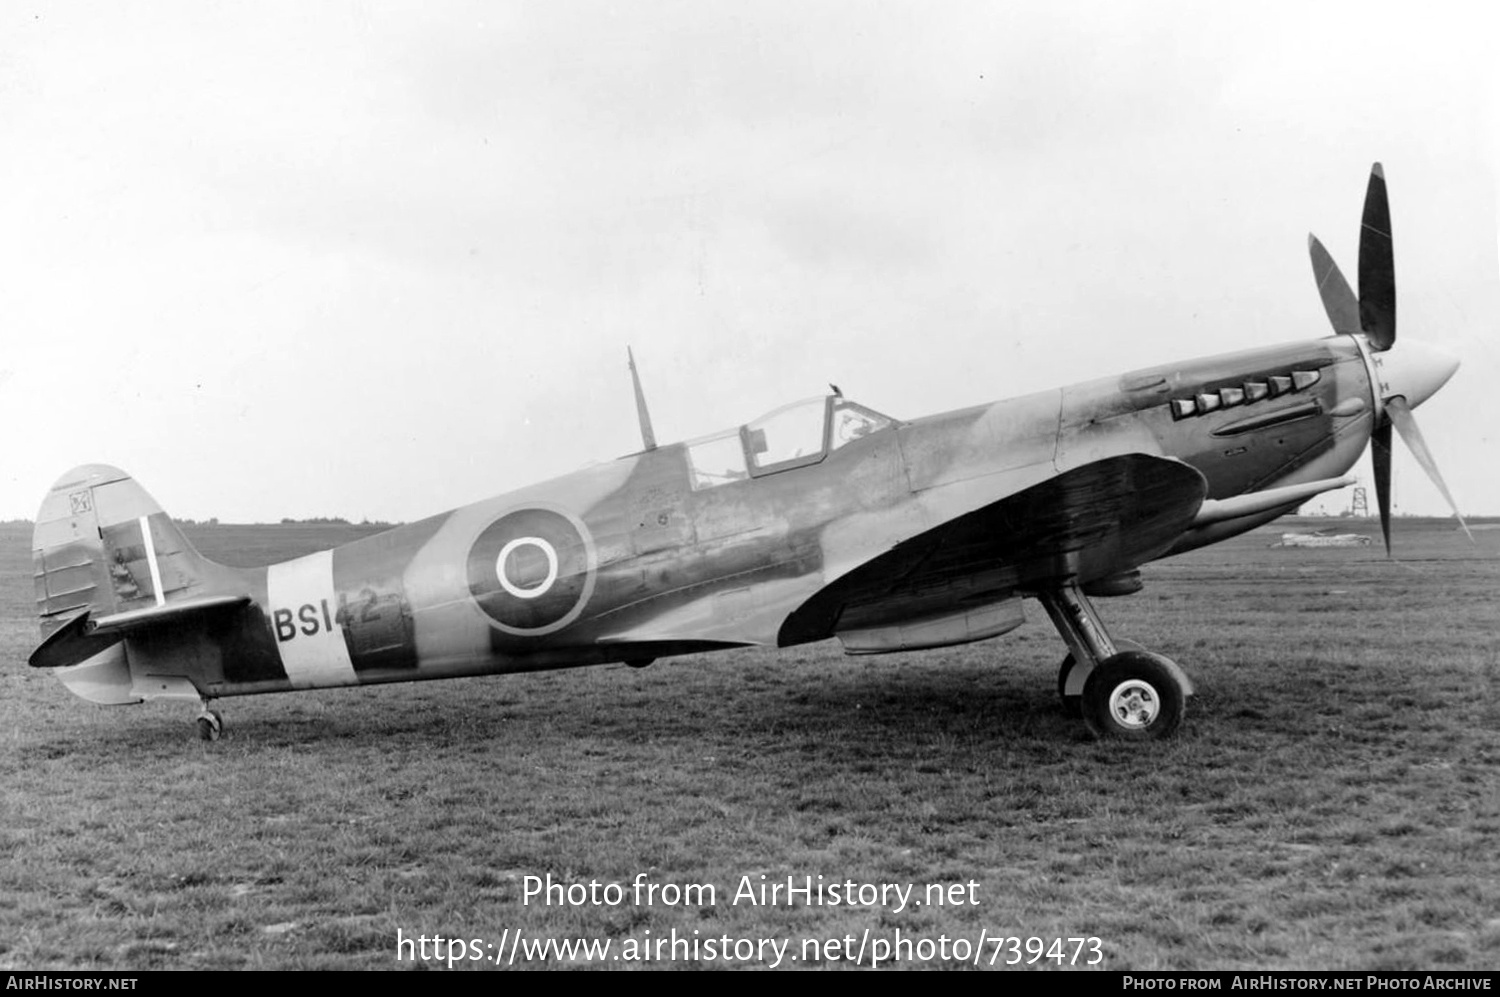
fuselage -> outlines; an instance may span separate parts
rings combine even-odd
[[[1354,464],[1367,444],[1376,410],[1367,361],[1354,337],[1340,336],[1155,367],[902,423],[833,396],[794,406],[732,431],[637,453],[292,562],[233,573],[252,601],[215,639],[181,638],[168,631],[131,642],[133,669],[189,671],[201,694],[216,695],[547,668],[615,661],[639,663],[664,655],[733,646],[786,644],[834,636],[837,620],[822,632],[784,632],[782,623],[824,586],[907,538],[1094,460],[1135,453],[1180,459],[1204,475],[1209,500],[1340,475]],[[1171,547],[1172,554],[1240,533],[1287,511],[1277,509],[1185,533]]]

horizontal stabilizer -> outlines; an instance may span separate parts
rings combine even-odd
[[[107,650],[122,638],[118,635],[95,636],[89,633],[89,611],[84,611],[48,635],[29,657],[28,664],[35,668],[56,668],[79,664]]]
[[[228,595],[193,599],[103,616],[94,621],[88,610],[73,618],[46,638],[29,656],[29,665],[38,668],[55,668],[77,664],[99,654],[134,631],[165,625],[179,625],[187,620],[210,612],[243,606],[251,601],[249,595]]]
[[[103,616],[92,622],[90,629],[93,633],[120,634],[150,626],[179,621],[186,617],[212,610],[241,606],[250,603],[250,595],[225,595],[191,599],[155,607],[150,607]]]

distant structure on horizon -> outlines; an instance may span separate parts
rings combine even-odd
[[[1339,534],[1332,531],[1319,531],[1314,533],[1283,533],[1279,541],[1270,545],[1274,548],[1289,547],[1347,547],[1368,546],[1373,540],[1367,535],[1347,533]]]

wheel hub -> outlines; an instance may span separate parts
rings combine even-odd
[[[1143,729],[1150,726],[1161,711],[1161,700],[1153,686],[1143,680],[1136,679],[1118,684],[1109,696],[1109,710],[1120,726],[1134,730]]]

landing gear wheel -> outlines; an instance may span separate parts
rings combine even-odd
[[[222,717],[216,710],[206,709],[203,713],[199,715],[196,721],[199,739],[205,741],[217,741],[222,733]]]
[[[1061,662],[1058,677],[1058,691],[1064,714],[1074,719],[1082,716],[1081,698],[1081,684],[1078,688],[1080,691],[1071,694],[1067,691],[1069,676],[1077,664],[1075,656],[1070,651]],[[1116,639],[1114,643],[1118,651],[1145,651],[1141,645],[1129,639]]]
[[[1170,737],[1179,728],[1185,713],[1186,694],[1170,661],[1160,655],[1143,651],[1124,651],[1105,660],[1087,678],[1081,699],[1084,723],[1094,736],[1101,739],[1152,740]]]

